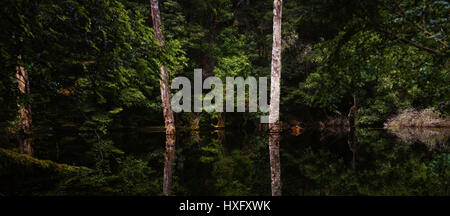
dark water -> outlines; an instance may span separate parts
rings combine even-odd
[[[168,188],[171,195],[271,195],[271,168],[268,143],[269,139],[268,133],[224,130],[184,132],[177,133],[175,150],[165,151],[165,133],[137,131],[114,132],[100,143],[91,141],[75,132],[62,132],[55,134],[39,134],[34,137],[34,157],[77,166],[86,166],[94,169],[100,167],[106,171],[54,180],[53,176],[25,175],[26,167],[21,170],[9,170],[9,163],[0,164],[0,170],[9,174],[1,176],[0,194],[7,195],[163,195],[163,184]],[[346,131],[323,131],[307,129],[298,136],[282,132],[280,142],[280,158],[281,170],[274,170],[281,173],[281,187],[282,195],[449,195],[450,163],[449,134],[448,130],[418,131],[392,131],[368,129],[358,129],[355,134],[350,134]],[[16,143],[1,138],[0,147],[16,151],[20,151]]]

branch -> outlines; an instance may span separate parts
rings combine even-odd
[[[412,41],[405,38],[402,38],[396,34],[389,30],[384,29],[378,26],[377,25],[377,29],[382,32],[385,33],[386,33],[404,42],[420,49],[422,49],[434,54],[443,55],[445,54],[443,53],[438,50],[432,49],[434,48],[427,47]]]
[[[435,34],[431,33],[433,32],[430,32],[425,28],[420,25],[416,22],[406,20],[411,23],[417,28],[422,31],[426,34],[428,35],[441,44],[446,48],[450,48],[449,47],[445,42],[440,39],[436,37],[434,37]],[[406,11],[402,8],[397,0],[394,0],[394,3],[399,10],[400,10],[401,14],[397,13],[399,15],[405,17],[405,21],[406,19]],[[390,9],[387,6],[388,10]]]

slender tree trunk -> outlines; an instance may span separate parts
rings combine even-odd
[[[214,131],[217,133],[217,138],[218,142],[220,145],[222,149],[222,153],[225,157],[228,156],[227,146],[226,139],[226,134],[224,129],[219,129]]]
[[[281,28],[282,6],[282,0],[274,0],[273,19],[273,40],[272,53],[271,76],[271,87],[270,108],[269,117],[270,121],[269,128],[271,132],[279,132],[279,115],[280,93],[281,66]]]
[[[160,68],[161,77],[160,82],[160,87],[164,118],[165,120],[165,124],[166,134],[175,134],[175,123],[174,118],[173,111],[170,105],[170,101],[169,78],[167,70],[163,64]],[[150,0],[151,4],[151,11],[154,30],[156,39],[157,39],[162,47],[164,46],[164,40],[161,28],[161,22],[160,17],[159,4],[158,0]]]
[[[18,85],[19,94],[19,98],[23,98],[29,96],[30,92],[29,81],[29,76],[27,71],[23,66],[19,65],[17,66],[16,67],[16,78]],[[23,103],[19,103],[19,108],[21,120],[21,125],[22,129],[25,134],[31,134],[32,116],[31,109],[31,105],[29,104]],[[20,54],[18,57],[19,62],[23,58]]]
[[[18,63],[16,67],[16,72],[15,76],[18,84],[19,95],[18,98],[19,100],[25,98],[30,95],[30,85],[28,72],[21,64],[22,59],[22,55],[19,50],[17,55]],[[21,128],[25,134],[31,134],[32,116],[31,109],[31,105],[23,102],[18,103],[19,108],[21,123]],[[19,37],[19,44],[16,43],[16,35],[12,35],[15,44],[19,47],[23,41],[23,37]]]
[[[20,152],[28,155],[33,156],[33,149],[32,126],[32,118],[31,105],[28,103],[23,101],[24,98],[27,98],[30,94],[30,85],[29,76],[28,72],[22,64],[22,54],[20,50],[23,41],[22,37],[17,38],[13,33],[12,37],[17,47],[18,52],[17,57],[18,63],[16,67],[16,71],[15,76],[18,86],[18,93],[19,91],[18,100],[19,100],[18,104],[20,116],[21,128],[21,133],[18,137],[19,145]]]
[[[355,127],[350,127],[350,130],[348,134],[348,143],[351,153],[352,151],[353,156],[352,163],[352,167],[355,172],[356,168],[356,150],[358,142],[357,131]]]
[[[269,129],[270,133],[269,142],[270,159],[271,171],[271,178],[272,196],[281,196],[281,172],[280,167],[279,144],[280,135],[279,114],[280,92],[281,64],[281,32],[282,4],[282,0],[274,0],[273,19],[273,39],[272,54],[271,77],[271,93],[269,117]]]
[[[175,139],[176,141],[175,132],[175,124],[173,111],[170,104],[169,76],[167,70],[164,65],[161,65],[160,68],[161,77],[160,82],[160,87],[163,110],[164,120],[165,118],[166,140],[166,151],[164,171],[163,182],[163,193],[168,196],[171,195],[171,191],[173,174],[173,166],[175,154]],[[156,39],[157,39],[162,47],[164,46],[164,40],[161,27],[161,21],[160,17],[159,4],[158,0],[150,0],[151,4],[151,11],[154,30]]]

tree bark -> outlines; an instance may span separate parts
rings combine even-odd
[[[282,0],[274,0],[273,19],[273,40],[272,53],[271,76],[271,91],[269,117],[269,129],[270,133],[269,142],[270,162],[271,168],[271,180],[272,196],[281,196],[281,172],[280,167],[279,144],[280,137],[279,132],[280,132],[279,119],[280,90],[281,66],[281,32],[282,4]]]
[[[26,103],[20,102],[20,98],[21,99],[25,98],[30,95],[30,85],[28,72],[22,65],[22,54],[20,50],[21,44],[23,41],[23,37],[18,37],[18,41],[15,34],[13,34],[12,37],[14,43],[17,47],[18,52],[17,53],[17,57],[18,63],[16,67],[16,71],[15,76],[18,86],[19,95],[18,96],[19,101],[18,104],[20,115],[21,126],[22,132],[29,135],[32,131],[31,128],[32,124],[31,105]]]
[[[17,66],[16,67],[16,78],[18,85],[19,94],[19,98],[24,98],[30,95],[29,76],[27,71],[23,66],[19,65]],[[21,125],[22,129],[25,134],[31,134],[32,118],[31,105],[26,103],[21,102],[18,104],[20,113]],[[21,61],[22,57],[21,55],[18,55],[18,60]]]
[[[269,124],[269,128],[271,132],[279,132],[279,115],[280,93],[281,65],[281,28],[282,6],[282,0],[274,0],[273,19],[273,39],[272,52],[271,75],[271,88],[270,105],[269,118],[270,122]]]
[[[161,79],[160,80],[160,87],[162,103],[164,119],[165,119],[165,124],[166,134],[175,134],[175,124],[173,111],[170,105],[170,99],[169,80],[169,76],[167,70],[164,65],[161,65],[160,68]],[[157,39],[162,47],[164,46],[164,40],[161,28],[161,22],[160,17],[159,4],[158,0],[150,0],[151,4],[151,12],[154,30],[156,39]]]
[[[18,86],[19,95],[18,96],[18,104],[20,116],[21,128],[21,133],[18,138],[19,144],[20,153],[29,154],[27,155],[33,156],[34,152],[33,149],[32,126],[32,118],[31,105],[28,103],[22,100],[30,95],[30,85],[29,76],[28,72],[22,64],[22,54],[20,50],[21,44],[24,38],[20,37],[18,39],[19,44],[14,33],[12,37],[18,51],[17,56],[18,63],[16,67],[16,71],[15,76]]]

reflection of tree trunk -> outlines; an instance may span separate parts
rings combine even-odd
[[[200,118],[200,114],[195,114],[195,117],[194,118],[190,120],[190,129],[194,130],[198,130],[199,128]]]
[[[10,139],[9,141],[10,135],[8,128],[4,128],[5,134],[5,140],[6,146],[9,146],[10,144]]]
[[[164,167],[163,186],[163,194],[167,196],[173,195],[172,194],[172,188],[173,170],[174,166],[175,148],[175,143],[176,137],[175,139],[175,134],[166,134],[166,150]]]
[[[221,146],[223,150],[223,154],[226,155],[227,155],[226,140],[225,130],[215,130],[216,134],[217,132],[217,137],[219,145]]]
[[[281,68],[281,28],[282,6],[282,0],[274,0],[273,19],[273,39],[272,54],[271,77],[271,89],[269,119],[269,128],[270,132],[269,145],[270,156],[271,174],[271,178],[272,196],[281,196],[281,183],[279,147],[279,133],[280,129],[279,120],[280,88]]]
[[[356,170],[356,152],[353,152],[352,164],[352,168],[355,172]]]
[[[161,76],[160,83],[160,87],[164,118],[165,120],[165,124],[166,134],[175,134],[175,124],[174,117],[172,109],[170,105],[170,91],[168,86],[169,84],[169,77],[168,72],[165,66],[161,66],[160,69]],[[164,46],[164,41],[162,32],[161,27],[160,13],[159,8],[159,4],[158,0],[151,0],[151,11],[154,30],[156,39],[157,39],[162,47]]]
[[[56,160],[59,161],[60,152],[59,143],[60,142],[56,142]]]
[[[280,163],[279,146],[279,142],[280,134],[278,133],[270,133],[269,142],[270,161],[271,173],[271,180],[272,196],[281,196],[282,189],[281,186],[281,176]]]
[[[218,121],[216,127],[223,128],[225,127],[225,123],[226,117],[225,112],[221,112],[219,113],[218,114]]]
[[[19,140],[19,145],[20,153],[30,155],[28,156],[32,156],[34,155],[33,142],[33,138],[31,137],[26,137],[24,138],[20,137]]]
[[[357,138],[357,129],[356,131],[357,123],[357,111],[358,113],[357,104],[356,95],[354,92],[353,96],[353,100],[354,104],[350,109],[348,116],[349,125],[350,129],[348,136],[348,143],[349,147],[353,154],[352,165],[353,170],[357,169],[356,168],[356,146],[358,141]]]
[[[358,141],[357,136],[357,132],[355,127],[350,127],[350,131],[348,135],[348,143],[350,150],[351,151],[353,155],[352,162],[352,166],[353,170],[356,170],[356,148]]]
[[[196,130],[192,130],[190,133],[191,137],[191,141],[194,143],[195,143],[199,144],[201,140],[200,136],[200,132]]]

